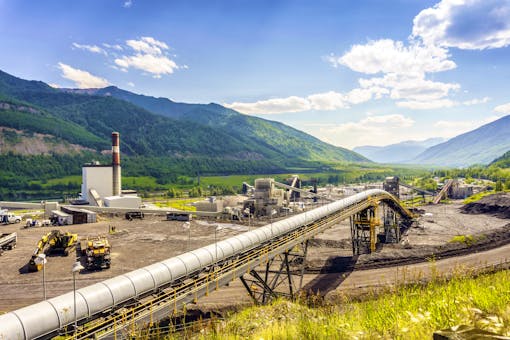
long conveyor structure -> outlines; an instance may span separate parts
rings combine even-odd
[[[404,219],[413,219],[413,214],[400,204],[396,198],[383,190],[373,189],[331,203],[206,246],[80,289],[76,290],[76,316],[78,328],[74,329],[74,291],[4,314],[0,316],[0,339],[43,339],[66,334],[76,339],[95,338],[123,338],[135,332],[142,325],[151,325],[154,321],[179,313],[188,302],[195,302],[200,298],[236,279],[240,278],[253,299],[256,292],[250,289],[248,276],[261,287],[264,298],[275,295],[278,282],[289,281],[291,295],[293,291],[289,257],[295,249],[304,246],[306,256],[307,240],[345,219],[384,203]],[[270,264],[278,258],[286,259],[281,264],[280,269],[287,267],[286,274],[280,277],[281,272],[268,276]],[[266,265],[265,279],[259,275],[255,268]]]

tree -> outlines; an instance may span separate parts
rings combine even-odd
[[[174,188],[170,188],[167,193],[167,196],[170,198],[175,198],[176,196],[176,190]]]
[[[503,191],[503,184],[501,180],[499,179],[498,179],[495,186],[495,190],[496,192],[500,192]]]

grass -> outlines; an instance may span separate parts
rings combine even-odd
[[[452,238],[449,242],[452,243],[459,243],[467,245],[469,247],[481,240],[485,239],[485,235],[482,235],[474,236],[469,234],[467,235],[457,235]]]
[[[420,206],[430,203],[432,200],[432,198],[426,195],[425,202],[421,196],[417,196],[413,198],[403,201],[400,202],[404,204],[403,205],[409,208],[409,207],[413,207]]]
[[[401,287],[363,301],[353,301],[346,297],[341,298],[334,304],[322,304],[311,306],[301,303],[279,300],[268,306],[251,307],[201,332],[195,338],[202,339],[431,339],[434,331],[462,325],[468,325],[510,337],[510,270],[505,270],[495,273],[481,275],[475,278],[466,277],[469,273],[458,274],[446,283],[443,279],[437,279],[425,285],[412,285]]]
[[[196,211],[196,207],[189,205],[189,204],[194,202],[198,200],[200,200],[200,198],[189,198],[184,199],[171,199],[164,201],[153,202],[153,204],[161,208],[169,207],[184,211]]]
[[[473,203],[478,201],[484,197],[497,193],[494,191],[482,191],[465,199],[463,202],[465,204]]]

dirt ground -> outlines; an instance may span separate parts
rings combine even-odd
[[[473,252],[474,248],[449,242],[454,236],[482,234],[500,236],[501,245],[510,240],[508,220],[487,214],[471,215],[460,213],[461,202],[423,207],[427,214],[419,219],[418,224],[406,231],[403,244],[383,245],[376,253],[352,258],[349,224],[343,223],[330,229],[315,238],[311,244],[307,261],[308,272],[304,282],[307,288],[322,287],[326,282],[330,291],[347,288],[347,283],[342,283],[346,277],[353,277],[369,270],[358,270],[422,261],[434,254],[447,254],[450,249],[469,249],[465,252]],[[62,230],[78,233],[80,240],[90,236],[107,235],[112,246],[112,265],[109,270],[77,274],[76,283],[78,288],[172,257],[186,251],[211,244],[215,239],[220,240],[249,230],[249,226],[194,219],[189,230],[183,227],[183,222],[167,221],[161,216],[148,216],[143,220],[128,221],[120,217],[100,216],[97,223],[57,227]],[[43,300],[42,272],[20,274],[19,270],[28,262],[41,236],[50,231],[52,227],[24,229],[20,224],[0,226],[1,233],[18,232],[18,243],[15,249],[4,252],[0,259],[0,313],[16,309]],[[76,259],[73,253],[67,257],[49,257],[45,268],[47,296],[50,298],[72,290],[72,280],[71,267]],[[238,281],[200,301],[201,306],[247,304],[250,300]],[[109,226],[116,226],[117,233],[108,236]],[[491,237],[485,237],[485,243],[493,243]],[[257,222],[262,225],[268,222]]]

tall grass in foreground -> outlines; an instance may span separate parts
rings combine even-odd
[[[302,303],[279,300],[268,306],[249,308],[191,337],[201,339],[426,339],[431,339],[434,331],[464,324],[474,326],[503,335],[510,336],[510,270],[505,270],[496,273],[481,275],[475,278],[469,278],[467,274],[455,276],[447,282],[438,278],[426,284],[402,286],[382,294],[372,296],[361,301],[355,301],[343,296],[331,304],[317,303],[311,305],[309,300]]]

